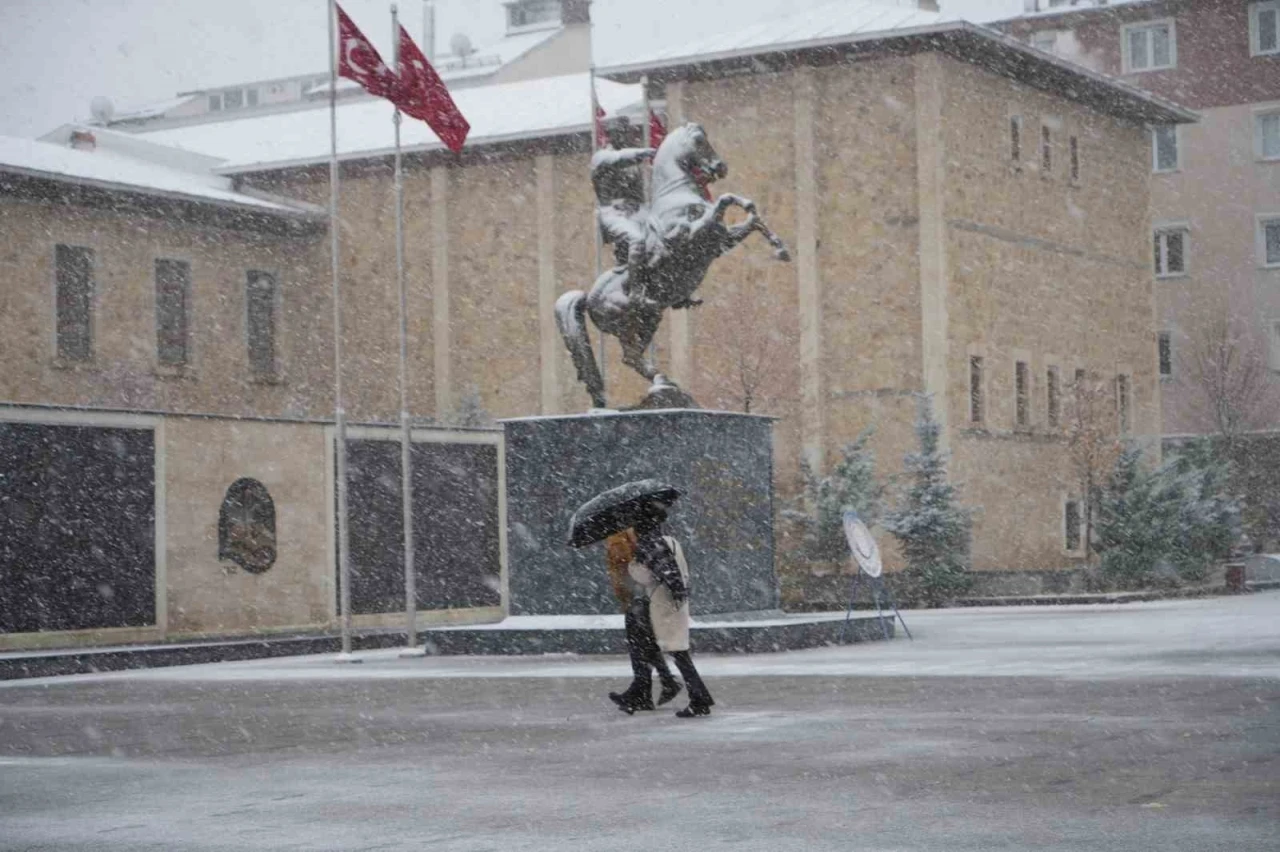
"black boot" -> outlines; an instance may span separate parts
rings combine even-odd
[[[693,663],[691,655],[688,651],[672,652],[672,657],[684,678],[689,691],[690,702],[687,708],[676,713],[676,717],[685,718],[710,715],[710,709],[715,702]]]
[[[624,712],[631,715],[638,710],[643,711],[655,711],[655,706],[651,696],[633,692],[629,689],[622,693],[609,693],[608,697]]]
[[[675,713],[675,716],[681,718],[690,718],[702,716],[708,716],[712,713],[709,705],[702,705],[690,703],[688,707]]]
[[[672,677],[670,679],[664,680],[660,694],[656,703],[659,706],[665,705],[676,697],[682,690],[683,686],[679,680]]]

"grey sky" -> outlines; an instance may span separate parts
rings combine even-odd
[[[170,98],[179,91],[326,70],[326,0],[31,0],[0,0],[0,134],[35,137],[67,121],[87,117],[90,98],[103,94],[122,108]],[[679,42],[687,40],[684,28],[702,28],[723,18],[759,16],[779,7],[788,11],[823,2],[814,0],[595,0],[593,14],[608,38],[627,38],[624,22],[631,13],[642,15],[635,34]],[[436,0],[438,45],[443,49],[454,32],[465,31],[478,46],[501,37],[504,21],[501,0]],[[389,0],[342,0],[342,6],[380,47],[390,44]],[[943,11],[985,21],[1018,13],[1023,0],[942,0]],[[421,0],[400,0],[402,21],[416,37],[423,31]]]

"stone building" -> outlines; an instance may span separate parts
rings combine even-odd
[[[718,188],[753,197],[796,256],[785,266],[754,240],[716,263],[703,287],[704,308],[670,313],[657,348],[673,374],[707,407],[744,408],[776,416],[774,478],[780,497],[794,496],[801,457],[822,470],[844,444],[872,425],[882,474],[893,473],[914,442],[912,424],[920,395],[932,396],[967,502],[978,507],[973,566],[988,577],[1071,567],[1079,558],[1063,433],[1068,389],[1077,369],[1106,379],[1114,391],[1116,424],[1138,437],[1160,432],[1150,268],[1147,125],[1191,121],[1184,109],[985,29],[914,10],[859,9],[840,21],[798,18],[602,69],[596,92],[606,112],[637,113],[644,74],[674,121],[700,121],[732,172]],[[65,162],[42,173],[45,194],[7,190],[0,199],[5,264],[5,339],[2,422],[137,424],[153,433],[157,569],[154,635],[315,626],[333,619],[330,433],[333,411],[328,239],[314,209],[328,198],[328,113],[305,110],[138,134],[134,158],[206,157],[217,165],[186,162],[214,190],[235,198],[235,217],[209,198],[169,197],[140,211],[119,201],[139,194],[138,185],[95,185],[97,204],[66,191]],[[497,618],[504,601],[501,434],[439,430],[462,420],[583,411],[588,404],[552,321],[551,305],[563,290],[588,287],[597,269],[589,162],[591,101],[586,73],[459,90],[456,100],[474,128],[466,150],[452,156],[421,125],[406,125],[405,192],[410,304],[410,408],[425,444],[491,447],[465,463],[482,472],[478,494],[446,481],[453,456],[429,468],[445,486],[433,508],[462,500],[488,530],[463,568],[420,563],[420,588],[448,573],[440,594],[419,605],[439,618]],[[338,107],[344,387],[347,414],[373,442],[397,419],[396,310],[389,105],[363,100]],[[277,569],[226,573],[218,559],[219,505],[241,478],[260,479],[275,500]],[[99,251],[89,366],[58,362],[58,244]],[[352,529],[392,531],[370,563],[366,624],[394,610],[394,503],[376,497],[383,461],[370,460],[369,523]],[[166,365],[173,269],[161,260],[188,264],[187,362]],[[266,357],[243,337],[252,325],[264,272],[279,310],[272,372],[257,374]],[[646,390],[608,346],[605,369],[611,400],[629,403]],[[94,131],[66,127],[64,146]],[[95,144],[128,145],[103,130]]]

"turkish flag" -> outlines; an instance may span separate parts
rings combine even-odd
[[[337,11],[339,33],[338,44],[338,74],[358,83],[372,95],[393,99],[398,83],[395,73],[385,64],[375,48],[342,9],[335,4]]]
[[[650,109],[649,114],[649,131],[650,140],[649,145],[653,148],[658,148],[666,137],[667,131],[662,119]]]
[[[427,123],[445,145],[455,153],[461,151],[471,126],[458,109],[442,80],[404,28],[400,27],[398,82],[397,90],[391,99],[404,113]]]

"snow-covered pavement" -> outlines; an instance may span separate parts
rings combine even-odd
[[[1280,592],[1243,597],[1070,608],[1011,608],[904,613],[916,639],[766,656],[705,658],[699,662],[719,703],[711,719],[675,720],[668,711],[622,716],[604,697],[628,676],[622,658],[399,658],[395,652],[366,653],[358,666],[319,656],[0,683],[0,850],[499,850],[929,850],[1232,850],[1274,850],[1280,831]]]

